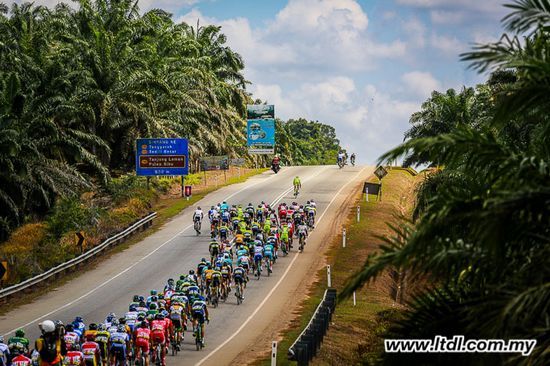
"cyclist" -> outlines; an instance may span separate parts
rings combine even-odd
[[[212,239],[209,245],[209,250],[211,257],[211,262],[214,262],[215,259],[218,255],[220,251],[220,244],[214,239]]]
[[[113,365],[117,363],[124,365],[126,364],[126,358],[130,348],[130,338],[127,332],[126,326],[122,324],[119,324],[116,331],[111,334],[110,361]]]
[[[108,353],[110,341],[110,334],[107,330],[105,324],[98,324],[98,330],[93,340],[99,345],[100,354],[101,360],[103,365],[106,365],[109,357]]]
[[[231,271],[231,267],[228,263],[224,261],[220,270],[222,277],[221,290],[226,298],[231,289],[230,287]]]
[[[284,251],[287,252],[289,248],[289,228],[287,224],[283,224],[281,230],[280,236],[280,240],[283,244],[282,245]]]
[[[220,266],[216,266],[214,270],[212,271],[211,282],[211,286],[210,296],[212,296],[212,290],[216,290],[216,298],[219,297],[219,293],[220,287],[222,280],[222,274],[220,270]]]
[[[299,176],[296,176],[293,181],[294,193],[296,196],[301,188],[301,182]]]
[[[96,341],[97,333],[95,336],[91,333],[85,333],[85,342],[83,343],[81,348],[86,366],[99,366],[101,359],[101,351],[100,344]]]
[[[248,276],[247,276],[245,268],[241,265],[239,265],[233,272],[233,278],[235,285],[240,287],[241,300],[244,300],[244,289],[246,288],[246,284],[248,280]]]
[[[205,330],[204,323],[205,321],[209,322],[209,318],[208,311],[206,304],[202,296],[198,296],[193,302],[191,309],[192,309],[193,325],[194,331],[199,326],[201,327],[202,341],[202,345],[205,346],[205,341],[204,343],[205,335]]]
[[[255,271],[259,269],[260,273],[262,269],[261,264],[262,262],[264,249],[261,241],[255,241],[254,246],[254,261]]]
[[[146,321],[142,321],[134,332],[134,342],[136,349],[136,360],[139,360],[141,357],[142,352],[145,360],[145,366],[149,366],[149,356],[148,358],[150,344],[151,332]]]
[[[184,308],[178,298],[170,305],[170,319],[174,327],[176,338],[182,343],[184,334],[183,331],[183,327],[185,316]],[[176,343],[176,347],[178,351],[180,350],[179,343]]]
[[[64,357],[62,362],[64,366],[83,366],[84,364],[84,357],[83,353],[79,351],[79,345],[74,343],[70,343],[72,344],[67,344],[67,353]]]
[[[226,201],[223,201],[220,206],[220,208],[222,212],[227,211],[229,210],[229,206]]]
[[[338,154],[338,158],[337,156],[338,162],[337,160],[338,164],[339,165],[344,163],[344,158],[345,156],[343,151],[340,151]]]
[[[39,355],[38,359],[41,366],[56,366],[60,364],[64,355],[65,355],[67,351],[65,345],[60,336],[61,329],[58,328],[52,320],[46,320],[39,324],[42,335],[35,341],[35,348]]]
[[[163,366],[165,366],[166,342],[169,338],[168,328],[163,315],[159,313],[155,317],[151,324],[151,331],[152,347],[154,352],[157,346],[161,347],[160,348],[161,354],[161,362]]]
[[[200,206],[198,206],[193,215],[193,223],[198,222],[198,232],[200,235],[200,229],[203,217],[204,217],[204,214]]]
[[[265,246],[264,247],[264,256],[266,259],[266,265],[268,272],[272,273],[272,265],[274,258],[275,246],[274,248],[273,240],[268,240]]]
[[[355,153],[352,153],[351,158],[350,156],[350,161],[353,166],[354,166],[356,157]]]
[[[305,244],[305,240],[308,236],[308,229],[306,224],[302,222],[297,226],[298,238],[304,237],[304,246]]]
[[[11,365],[12,366],[31,366],[32,364],[32,360],[23,354],[17,349],[15,349],[15,353],[12,354]]]
[[[94,323],[92,323],[89,325],[89,329],[84,332],[83,337],[83,341],[89,338],[86,337],[91,337],[91,340],[94,341],[98,331],[98,325]]]
[[[16,350],[20,350],[19,354],[24,355],[29,355],[29,344],[30,344],[29,340],[25,337],[25,333],[23,329],[19,329],[15,332],[15,336],[8,339],[7,345],[11,353],[14,354]]]
[[[68,323],[65,329],[66,333],[65,331],[64,339],[65,343],[68,348],[70,347],[75,348],[73,347],[80,344],[80,338],[79,336],[74,330],[73,324]]]
[[[77,316],[73,322],[72,323],[72,324],[74,328],[74,332],[78,334],[79,338],[81,338],[86,328],[86,326],[82,318],[83,317]]]

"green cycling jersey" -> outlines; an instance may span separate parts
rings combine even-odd
[[[295,187],[301,187],[301,182],[299,177],[297,176],[296,176],[293,181],[294,188]]]

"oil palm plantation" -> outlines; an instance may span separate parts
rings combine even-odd
[[[550,52],[550,0],[519,0],[508,5],[512,12],[503,20],[509,34],[496,43],[481,46],[462,56],[475,68],[512,76],[498,86],[488,82],[483,91],[492,93],[489,98],[478,98],[476,107],[487,113],[470,114],[471,121],[466,123],[459,117],[467,114],[466,110],[450,119],[452,127],[435,133],[413,135],[401,145],[381,157],[380,163],[403,156],[415,156],[444,167],[433,174],[422,187],[414,224],[407,232],[406,246],[396,240],[387,239],[379,254],[371,256],[362,270],[347,285],[343,297],[390,267],[405,268],[416,275],[430,277],[432,285],[415,294],[402,318],[396,321],[387,336],[393,338],[432,338],[436,335],[464,334],[466,338],[537,339],[537,345],[529,358],[516,354],[417,354],[414,360],[423,364],[455,363],[488,365],[499,364],[544,365],[550,363],[550,188],[550,64],[547,56]],[[394,354],[383,357],[387,364],[402,364],[405,356]],[[426,119],[426,126],[429,130],[433,121],[429,115]],[[407,362],[411,362],[411,354],[406,354]]]

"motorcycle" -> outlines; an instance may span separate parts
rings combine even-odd
[[[280,165],[278,164],[272,164],[271,170],[276,174],[277,174],[280,169]]]

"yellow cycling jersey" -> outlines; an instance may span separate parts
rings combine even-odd
[[[212,278],[212,273],[213,275],[214,270],[210,269],[208,269],[203,273],[205,273],[205,277],[208,281],[209,280]]]

